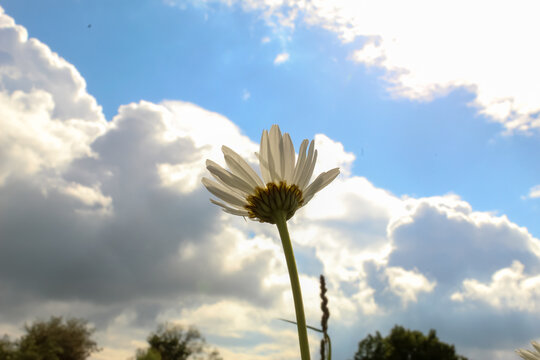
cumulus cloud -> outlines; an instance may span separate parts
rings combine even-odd
[[[197,159],[200,163],[198,171],[192,174],[198,181],[211,146],[196,148],[194,138],[170,140],[165,119],[170,116],[180,122],[182,114],[170,112],[172,108],[180,109],[183,104],[160,105],[141,103],[122,107],[108,132],[95,140],[91,147],[98,156],[73,160],[61,179],[65,184],[65,188],[49,188],[45,195],[29,181],[8,182],[3,186],[0,197],[8,207],[2,207],[2,228],[5,236],[1,246],[2,268],[7,270],[3,281],[21,291],[37,292],[41,296],[54,296],[61,299],[83,296],[86,300],[100,302],[121,301],[140,296],[159,296],[164,293],[198,290],[198,282],[207,282],[209,293],[224,291],[233,295],[239,288],[225,279],[215,282],[209,278],[220,274],[232,280],[239,269],[227,271],[222,257],[217,255],[213,266],[209,262],[198,271],[197,279],[189,277],[185,269],[193,270],[202,265],[200,258],[206,256],[208,246],[228,253],[238,233],[232,233],[206,225],[215,221],[219,213],[208,206],[207,197],[200,188],[193,188],[191,179],[176,183],[176,187],[184,184],[184,189],[171,188],[171,181],[163,182],[163,174],[160,170],[160,164],[190,164]],[[77,208],[90,208],[99,207],[109,209],[110,216],[82,218]],[[266,260],[254,253],[250,261],[243,263],[242,269],[252,266],[253,275],[265,267]],[[188,244],[196,244],[196,250],[188,257],[180,257],[179,251]],[[261,289],[255,276],[252,281],[245,278],[249,291]],[[46,227],[54,225],[57,227],[48,239]],[[197,118],[203,123],[205,113],[202,109]],[[31,227],[21,227],[22,220],[35,225]],[[86,185],[99,182],[99,189]],[[64,271],[66,276],[58,277],[53,274]],[[30,252],[27,248],[28,244],[34,244]],[[230,239],[226,242],[218,240],[223,237]],[[191,105],[187,105],[188,111],[192,113]],[[131,270],[119,273],[117,269]],[[161,259],[155,263],[149,259]]]
[[[499,270],[493,275],[490,284],[485,284],[473,279],[464,280],[463,284],[464,292],[457,292],[452,295],[453,300],[462,302],[467,299],[479,300],[497,308],[514,309],[531,312],[538,312],[540,309],[540,275],[532,276],[527,276],[524,272],[524,265],[518,261],[514,261],[510,267]]]
[[[1,49],[4,61],[0,67],[0,96],[3,132],[0,136],[1,157],[0,210],[0,286],[4,311],[0,316],[2,328],[10,329],[11,324],[51,314],[73,314],[90,317],[101,329],[127,327],[166,303],[170,306],[170,299],[189,294],[211,297],[249,298],[255,306],[267,306],[277,298],[272,284],[264,284],[260,281],[273,265],[273,252],[255,240],[249,250],[243,245],[248,242],[248,234],[226,226],[218,209],[212,207],[200,185],[206,157],[216,158],[223,138],[248,158],[254,158],[255,145],[229,120],[191,104],[171,101],[158,104],[143,102],[122,106],[113,120],[107,124],[93,97],[86,93],[84,81],[74,67],[37,40],[28,38],[25,30],[3,13],[0,18]],[[119,324],[115,322],[126,308],[133,312]],[[110,353],[117,351],[106,345],[114,342],[107,338],[105,345]]]
[[[481,114],[503,124],[509,134],[516,131],[528,133],[540,129],[540,104],[536,96],[540,91],[540,73],[537,68],[540,58],[540,54],[534,45],[540,26],[535,17],[539,6],[532,0],[520,0],[511,4],[504,2],[477,1],[473,3],[463,0],[453,2],[421,0],[408,1],[390,0],[372,2],[344,0],[329,1],[319,0],[308,1],[294,0],[275,1],[243,0],[220,0],[229,5],[239,4],[245,11],[260,11],[271,26],[293,30],[297,22],[301,21],[308,25],[321,27],[335,33],[345,43],[360,39],[361,43],[351,55],[351,59],[367,66],[376,66],[384,69],[389,91],[396,96],[422,101],[446,94],[460,86],[476,94],[473,104]]]
[[[430,282],[426,277],[415,270],[408,271],[398,267],[388,267],[385,271],[387,275],[390,289],[402,299],[405,305],[411,301],[416,302],[418,294],[422,292],[431,292],[435,288],[436,282]]]
[[[89,144],[106,130],[106,125],[101,109],[94,98],[86,93],[86,85],[84,80],[73,66],[51,51],[47,46],[35,39],[29,39],[26,31],[23,27],[16,25],[13,19],[5,14],[0,7],[0,89],[0,125],[2,129],[0,136],[0,184],[5,182],[9,176],[15,177],[41,174],[62,171],[73,158],[93,155]]]
[[[417,267],[421,273],[434,277],[440,285],[454,286],[455,282],[467,278],[481,276],[487,272],[490,274],[509,265],[516,259],[520,259],[529,266],[538,267],[539,255],[538,250],[539,240],[531,236],[525,228],[518,227],[505,216],[497,216],[489,213],[473,211],[470,205],[455,195],[417,199],[406,199],[405,204],[407,213],[392,220],[389,226],[389,235],[395,248],[390,257],[390,263],[410,269]]]
[[[257,147],[230,119],[190,103],[175,101],[131,103],[120,107],[116,116],[107,124],[96,101],[85,90],[84,81],[72,66],[35,39],[28,39],[25,30],[3,13],[0,17],[1,58],[0,99],[4,133],[0,134],[0,174],[0,290],[4,312],[0,313],[0,330],[15,334],[14,329],[32,318],[63,314],[87,317],[98,327],[98,340],[105,350],[95,358],[126,358],[134,353],[157,322],[168,320],[185,324],[195,322],[228,359],[298,359],[295,329],[275,318],[295,318],[283,254],[274,227],[229,216],[210,204],[208,195],[199,184],[207,157],[223,164],[220,146],[229,145],[254,164]],[[320,155],[317,172],[340,166],[343,175],[318,195],[290,221],[290,227],[300,271],[309,324],[319,323],[318,275],[326,274],[332,316],[330,320],[338,358],[350,358],[364,333],[387,329],[397,322],[425,330],[433,326],[448,340],[482,360],[522,345],[531,338],[539,320],[535,306],[540,254],[539,240],[504,216],[475,211],[470,204],[454,195],[415,199],[397,196],[350,172],[355,158],[342,144],[319,133],[315,139]],[[312,334],[313,351],[318,339]]]

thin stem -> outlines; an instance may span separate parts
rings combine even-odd
[[[331,360],[332,358],[332,353],[331,340],[327,333],[326,335],[325,333],[325,341],[327,342],[328,346],[328,360]]]
[[[300,283],[293,251],[292,245],[288,231],[286,221],[286,214],[282,212],[276,212],[274,215],[274,219],[277,225],[286,259],[293,295],[296,315],[296,322],[298,330],[301,358],[303,360],[310,360],[310,355],[305,316],[304,311]]]

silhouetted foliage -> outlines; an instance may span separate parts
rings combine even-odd
[[[50,321],[36,321],[31,326],[25,325],[26,334],[21,337],[17,344],[15,360],[82,360],[86,359],[93,353],[99,350],[96,343],[91,337],[95,330],[89,327],[86,321],[82,319],[70,318],[65,321],[60,317],[51,317]]]
[[[154,349],[151,348],[147,349],[141,349],[137,350],[136,356],[135,359],[138,360],[161,360],[161,356],[159,352]]]
[[[410,330],[396,325],[391,331],[388,336],[383,338],[377,330],[375,336],[370,334],[360,342],[358,350],[353,360],[431,360],[435,359],[440,360],[467,360],[467,358],[456,354],[454,346],[440,341],[436,335],[436,331],[432,329],[426,337],[422,332]]]
[[[211,350],[200,333],[196,328],[192,327],[186,330],[183,327],[176,325],[163,324],[158,326],[157,331],[150,334],[147,340],[150,347],[145,350],[138,350],[136,356],[136,360],[216,360],[222,360],[217,350]]]
[[[0,360],[15,360],[15,357],[17,353],[17,344],[9,340],[9,337],[5,336],[1,338],[0,339]]]

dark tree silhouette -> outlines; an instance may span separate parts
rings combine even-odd
[[[370,334],[360,342],[358,350],[353,360],[431,360],[435,359],[440,360],[467,360],[467,358],[456,354],[454,346],[440,341],[436,335],[436,331],[432,329],[426,337],[422,332],[407,329],[396,325],[391,331],[388,336],[383,338],[377,330],[375,336]]]
[[[8,336],[7,335],[1,338],[0,339],[0,360],[15,360],[15,356],[17,353],[17,345],[13,342],[10,341]]]
[[[99,350],[96,343],[91,337],[95,330],[88,325],[86,320],[74,318],[70,318],[65,321],[60,317],[51,317],[50,321],[37,321],[30,325],[25,325],[26,334],[22,336],[18,342],[15,359],[28,360],[85,360],[93,353]]]
[[[191,327],[186,330],[183,327],[176,325],[163,324],[158,326],[157,331],[150,334],[147,340],[150,347],[145,350],[138,350],[136,356],[136,360],[196,360],[222,360],[217,350],[211,350],[200,333],[196,328]]]

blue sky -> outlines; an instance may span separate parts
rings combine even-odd
[[[528,18],[536,5],[525,0],[514,6],[461,3],[450,9],[445,2],[414,2],[407,8],[387,0],[379,6],[366,1],[359,10],[354,2],[340,1],[332,13],[327,2],[215,1],[132,1],[4,0],[1,5],[7,16],[60,58],[62,71],[56,71],[52,53],[27,40],[11,38],[15,25],[5,22],[3,54],[1,88],[6,97],[9,136],[0,139],[5,151],[0,172],[4,204],[15,194],[24,193],[39,219],[39,209],[62,205],[62,211],[87,216],[64,234],[74,253],[83,254],[69,235],[87,229],[94,251],[116,249],[143,262],[146,245],[102,240],[119,231],[127,240],[131,222],[144,217],[179,254],[197,252],[214,244],[202,221],[184,223],[201,229],[175,240],[174,222],[164,214],[171,209],[188,214],[187,203],[205,216],[219,217],[198,184],[205,173],[202,158],[220,156],[212,139],[248,151],[258,142],[262,130],[277,122],[298,145],[302,139],[317,137],[323,163],[343,166],[343,178],[315,205],[297,220],[300,235],[324,225],[321,234],[343,234],[340,246],[354,245],[361,260],[358,268],[334,268],[335,306],[371,317],[360,326],[336,317],[336,338],[355,328],[355,338],[344,339],[337,358],[352,357],[357,342],[368,332],[387,329],[397,321],[426,330],[434,326],[465,355],[478,359],[505,358],[515,348],[538,336],[538,291],[529,286],[539,283],[540,188],[538,101],[533,95],[540,84],[533,41],[538,26]],[[211,309],[234,308],[246,302],[256,310],[268,293],[276,309],[282,282],[269,289],[260,284],[232,296],[227,289],[211,290],[211,299],[198,297],[195,278],[170,281],[187,291],[165,291],[157,284],[155,298],[128,288],[137,298],[127,301],[122,294],[105,300],[66,289],[29,295],[29,303],[51,303],[43,315],[55,309],[78,309],[98,324],[106,349],[101,358],[121,357],[144,340],[145,332],[167,314],[184,321],[203,317],[202,329],[230,359],[246,350],[234,343],[249,337],[244,346],[261,341],[271,330],[261,330],[252,338],[246,335],[247,324],[237,324],[239,337],[234,340],[211,330]],[[235,223],[233,232],[224,219],[212,228],[237,238],[222,253],[263,259],[257,266],[248,262],[221,281],[257,281],[246,273],[271,279],[269,251],[274,251],[271,228],[259,245],[241,245],[259,231],[257,224]],[[304,263],[307,284],[321,271],[332,277],[336,247],[299,241],[300,272]],[[450,282],[432,260],[433,253],[459,262],[469,258],[459,253],[477,254],[485,266],[472,266]],[[495,342],[460,338],[460,327],[501,329],[511,323],[517,336],[502,341],[502,331],[491,334]],[[12,240],[37,241],[34,234],[19,233],[15,225],[28,220],[11,214],[3,232]],[[497,282],[496,272],[515,276],[523,303],[503,297],[512,290]],[[149,192],[139,205],[156,216],[133,213],[130,195]],[[163,129],[179,142],[162,144],[144,136]],[[171,303],[181,292],[198,305],[175,311]],[[181,186],[178,197],[152,211],[152,205],[167,197],[168,187]],[[28,318],[3,315],[0,320],[7,332]],[[449,33],[442,13],[457,15],[459,26]],[[53,253],[55,232],[44,232],[42,245]],[[446,301],[453,305],[454,323],[438,312]],[[63,131],[43,123],[43,117],[71,125]],[[413,243],[417,246],[411,263],[400,253]],[[432,303],[431,322],[416,312]],[[24,280],[6,277],[0,281],[7,289]],[[34,293],[28,279],[28,288],[12,289],[14,295]],[[64,197],[78,198],[88,208],[83,211]],[[74,118],[92,122],[88,129],[72,123]],[[110,339],[121,333],[125,342],[115,346]],[[26,101],[38,104],[24,109],[13,104]],[[47,230],[59,219],[49,219],[42,226]],[[466,324],[468,311],[477,311],[470,324]],[[125,329],[131,321],[140,325],[130,332]],[[160,310],[145,313],[143,304]],[[338,209],[339,217],[323,209]],[[111,267],[121,281],[121,270]],[[489,350],[495,343],[507,347]],[[209,274],[206,282],[218,281]],[[78,308],[73,299],[86,304]],[[445,240],[453,250],[445,251]]]

